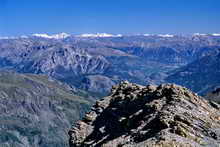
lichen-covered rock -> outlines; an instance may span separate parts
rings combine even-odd
[[[112,94],[109,96],[97,102],[92,108],[90,112],[69,131],[70,139],[70,147],[117,147],[172,147],[197,147],[204,146],[219,147],[220,143],[220,116],[219,105],[215,103],[209,102],[187,89],[183,87],[171,84],[165,84],[158,86],[142,86],[123,81],[122,83],[112,88]]]

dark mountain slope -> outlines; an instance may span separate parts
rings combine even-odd
[[[166,80],[168,82],[180,84],[189,88],[196,92],[201,93],[199,94],[204,94],[212,90],[220,84],[220,51],[217,51],[201,58],[186,66],[177,70],[177,72],[169,76]]]
[[[88,147],[92,146],[97,147],[101,146],[106,147],[162,147],[168,146],[195,147],[199,147],[203,146],[210,147],[218,147],[220,143],[220,105],[213,102],[207,102],[206,100],[185,88],[171,84],[166,84],[158,86],[142,86],[126,82],[122,82],[119,86],[113,87],[111,96],[106,97],[99,101],[93,106],[92,111],[86,114],[83,120],[79,121],[69,132],[70,138],[70,147]]]
[[[205,95],[206,99],[208,99],[214,101],[218,103],[220,103],[220,88],[216,88],[214,91],[210,92]],[[219,85],[220,85],[220,84],[219,83]]]
[[[89,106],[92,102],[89,97],[78,96],[84,94],[81,92],[57,81],[49,78],[49,80],[47,76],[27,74],[20,74],[9,72],[2,72],[1,70],[0,75],[0,147],[66,147],[68,146],[67,142],[68,142],[67,132],[71,125],[71,123],[79,119],[85,111],[89,109]]]

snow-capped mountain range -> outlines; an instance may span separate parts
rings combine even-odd
[[[73,36],[71,37],[88,38],[102,38],[115,37],[132,36],[137,36],[135,35],[126,35],[118,34],[100,33],[95,33],[97,34],[89,33],[77,35],[73,35],[65,33],[54,34],[50,35],[45,33],[34,33],[36,34],[28,35],[29,36],[24,35],[17,37],[13,37],[3,36],[1,37],[0,35],[0,39],[11,39],[24,38],[35,37],[51,39],[63,39]],[[167,34],[138,34],[138,36],[153,37],[151,36],[166,38],[172,38],[179,35]],[[220,37],[220,33],[205,34],[203,33],[195,33],[191,35],[194,36],[211,36]]]
[[[150,36],[157,36],[166,38],[170,38],[174,37],[174,35],[168,34],[160,34],[156,35],[152,34],[144,34],[142,35],[147,37]]]
[[[115,35],[106,33],[98,33],[96,34],[82,34],[77,36],[80,37],[122,37],[122,35],[120,34]]]
[[[74,36],[77,37],[94,38],[99,37],[101,38],[104,37],[102,38],[107,37],[122,37],[122,36],[121,34],[113,35],[115,34],[101,33],[92,34],[87,33],[87,34],[76,35]],[[59,34],[52,35],[44,34],[33,34],[32,36],[44,38],[53,39],[64,39],[71,36],[73,36],[75,35],[72,35],[65,33],[61,33]]]
[[[71,36],[72,35],[70,35],[66,33],[62,33],[53,35],[43,34],[33,34],[32,36],[45,38],[52,39],[64,39]]]

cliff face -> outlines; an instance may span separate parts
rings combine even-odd
[[[187,89],[176,85],[168,84],[157,86],[142,86],[125,82],[124,82],[112,88],[112,94],[109,96],[104,98],[96,103],[92,108],[90,112],[86,114],[83,120],[77,122],[73,128],[69,131],[70,139],[70,147],[102,146],[107,147],[127,147],[150,146],[148,147],[157,146],[174,146],[189,147],[210,146],[217,147],[220,143],[220,106],[213,102],[209,102]]]

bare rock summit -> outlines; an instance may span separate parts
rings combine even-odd
[[[116,86],[113,86],[111,95],[100,100],[93,106],[90,112],[86,114],[84,118],[76,123],[73,128],[69,131],[70,139],[70,147],[198,147],[202,146],[211,147],[219,147],[220,143],[220,108],[218,104],[214,102],[210,102],[185,88],[174,84],[165,84],[158,86],[149,85],[147,86],[141,86],[127,82],[123,82]]]

